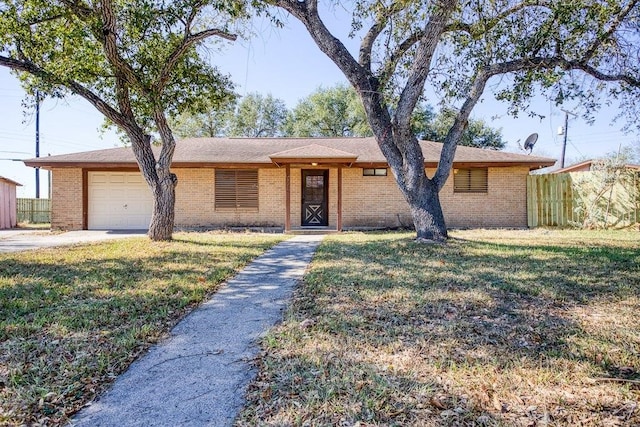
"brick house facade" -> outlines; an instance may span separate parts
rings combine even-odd
[[[408,206],[373,138],[315,139],[215,139],[198,138],[178,142],[172,169],[177,176],[175,225],[181,227],[213,227],[246,226],[279,227],[285,230],[316,226],[332,229],[410,227],[412,222]],[[453,171],[439,195],[448,227],[527,227],[526,178],[531,169],[552,165],[551,159],[458,146]],[[70,230],[92,228],[131,228],[133,223],[119,222],[117,215],[129,215],[140,196],[124,196],[120,186],[141,179],[130,148],[112,149],[35,159],[24,162],[30,166],[38,166],[52,170],[52,228]],[[429,175],[433,174],[439,154],[440,144],[424,141],[425,167]],[[111,209],[111,205],[129,210],[125,213],[96,212]],[[105,177],[114,177],[100,189],[98,182]],[[104,190],[104,200],[100,202],[98,192]]]

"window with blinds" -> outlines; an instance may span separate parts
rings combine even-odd
[[[488,193],[488,168],[474,168],[472,169],[454,169],[454,193]]]
[[[245,209],[258,210],[258,170],[215,169],[215,209]]]

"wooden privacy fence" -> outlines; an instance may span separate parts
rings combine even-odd
[[[640,178],[639,173],[631,170],[618,170],[614,171],[598,171],[537,175],[529,175],[527,180],[528,227],[551,226],[587,228],[622,228],[640,224]]]
[[[51,206],[50,199],[19,198],[17,200],[17,214],[18,222],[41,223],[50,223],[51,219]]]

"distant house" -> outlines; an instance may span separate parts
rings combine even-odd
[[[600,160],[591,159],[572,165],[568,166],[564,168],[556,170],[549,172],[555,174],[561,173],[578,172],[586,172],[596,170],[601,162]],[[630,164],[625,164],[624,168],[632,170],[636,170],[640,171],[640,165]]]
[[[17,223],[17,205],[16,192],[17,186],[21,186],[21,184],[7,178],[0,176],[0,229],[7,229],[16,227]]]
[[[278,227],[287,230],[311,227],[339,230],[364,227],[399,227],[412,225],[410,211],[374,138],[197,138],[178,141],[171,169],[177,176],[175,225],[187,227],[249,226]],[[131,149],[125,147],[27,160],[25,165],[52,170],[52,229],[143,229],[148,227],[153,203],[151,193],[140,173]],[[457,148],[452,172],[440,196],[447,223],[450,227],[527,227],[526,180],[530,170],[552,165],[552,159],[461,146]],[[422,141],[426,171],[431,175],[437,165],[442,144]]]

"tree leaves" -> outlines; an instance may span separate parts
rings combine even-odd
[[[291,112],[287,120],[286,131],[287,136],[304,137],[358,137],[371,136],[372,132],[367,120],[363,106],[355,90],[343,84],[339,84],[331,88],[319,88],[313,93],[301,100]]]

